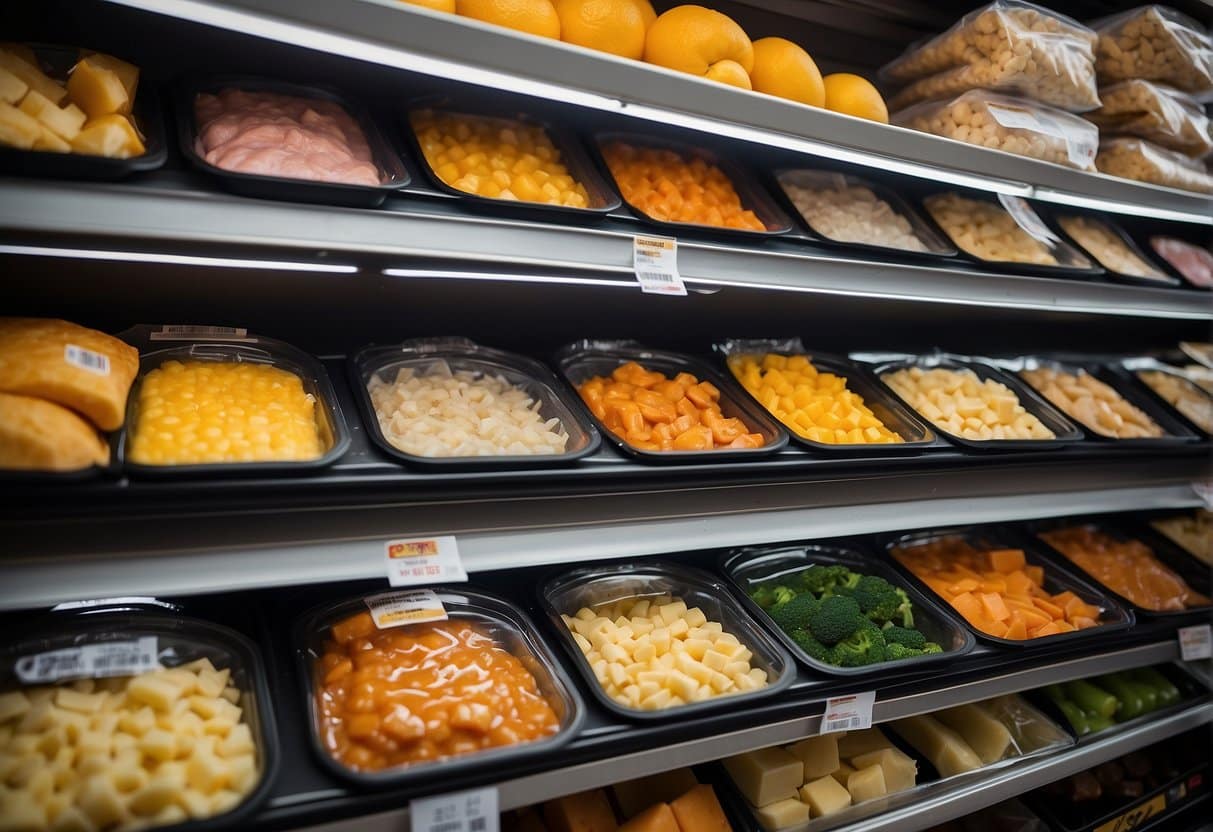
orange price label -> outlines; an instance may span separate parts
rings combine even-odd
[[[408,586],[467,581],[468,577],[462,565],[455,536],[439,536],[425,539],[400,539],[387,541],[385,545],[385,564],[389,583],[393,586]]]

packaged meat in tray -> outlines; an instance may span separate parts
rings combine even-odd
[[[1095,123],[1105,135],[1130,135],[1145,139],[1168,149],[1178,151],[1195,158],[1202,157],[1213,151],[1213,132],[1202,104],[1188,94],[1163,84],[1139,79],[1129,79],[1101,89],[1102,107],[1084,116]]]
[[[1092,172],[1098,145],[1098,130],[1094,125],[1082,118],[1042,104],[976,88],[954,98],[926,101],[895,112],[890,123],[972,144]]]
[[[1099,36],[1096,51],[1096,67],[1101,83],[1133,79],[1159,81],[1189,92],[1198,93],[1213,89],[1213,43],[1204,27],[1195,20],[1171,8],[1158,5],[1147,5],[1094,22],[1093,27]]]
[[[985,88],[1025,96],[1065,110],[1079,112],[1099,107],[1094,61],[1095,33],[1072,19],[1036,5],[1015,0],[998,0],[969,14],[945,32],[924,42],[911,45],[903,55],[881,69],[881,79],[894,84],[910,84],[891,100],[889,109],[898,109],[925,100],[952,96],[970,89]]]
[[[1164,235],[1150,236],[1150,246],[1158,256],[1162,258],[1181,276],[1192,286],[1207,289],[1213,289],[1213,254],[1208,249],[1184,240]]]
[[[1205,193],[1213,193],[1213,178],[1201,163],[1181,153],[1165,149],[1143,139],[1124,137],[1113,137],[1101,141],[1095,163],[1100,172],[1114,176],[1177,189]]]
[[[363,109],[329,88],[237,76],[220,76],[183,83],[177,103],[178,133],[182,154],[196,167],[218,178],[228,189],[250,196],[371,207],[381,204],[388,194],[405,187],[410,180],[399,156]]]

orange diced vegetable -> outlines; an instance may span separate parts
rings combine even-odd
[[[1034,637],[1038,638],[1050,635],[1055,635],[1062,632],[1056,621],[1049,621],[1034,631]]]
[[[989,551],[988,554],[992,568],[996,571],[1005,574],[1023,569],[1026,564],[1024,552],[1019,549],[1001,549]]]
[[[1037,607],[1054,619],[1064,619],[1065,615],[1065,610],[1059,606],[1041,598],[1035,598],[1034,603]]]
[[[1012,614],[1012,618],[1004,637],[1008,639],[1017,640],[1023,640],[1027,639],[1027,632],[1023,617]]]
[[[981,593],[980,599],[987,613],[991,618],[997,621],[1001,621],[1010,618],[1010,613],[1003,601],[1002,596],[994,592]]]

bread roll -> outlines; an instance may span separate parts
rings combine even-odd
[[[138,370],[139,362],[138,351],[123,341],[103,333],[61,320],[30,318],[0,318],[0,392],[37,397],[75,410],[87,417],[101,430],[110,431],[123,426],[127,395]],[[99,354],[108,358],[108,366],[102,366],[89,354]]]
[[[75,413],[59,405],[36,398],[0,392],[0,469],[56,471],[73,471],[107,463],[109,458],[108,447],[93,426]]]

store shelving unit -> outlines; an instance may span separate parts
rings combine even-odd
[[[1190,483],[1210,477],[1209,442],[1161,451],[1083,446],[1055,452],[975,455],[941,447],[919,457],[829,458],[792,449],[757,462],[677,467],[640,465],[606,449],[570,469],[440,474],[404,470],[376,452],[357,422],[344,357],[368,341],[456,332],[546,357],[557,344],[587,334],[627,334],[699,350],[719,335],[812,333],[807,342],[835,352],[896,344],[921,351],[941,344],[979,354],[992,339],[1010,351],[1040,346],[1097,352],[1168,349],[1180,338],[1204,338],[1213,319],[1209,293],[989,272],[961,261],[911,264],[853,255],[791,237],[751,245],[690,236],[679,240],[679,268],[692,294],[683,300],[641,296],[632,271],[633,236],[645,227],[621,213],[592,225],[487,215],[415,185],[374,210],[238,198],[173,157],[167,169],[113,184],[0,176],[0,308],[7,314],[60,315],[114,331],[150,319],[245,325],[323,356],[355,435],[349,451],[330,469],[316,476],[145,480],[115,474],[78,482],[0,481],[0,614],[16,616],[57,603],[115,596],[168,596],[221,611],[275,609],[289,619],[296,593],[316,584],[342,594],[382,585],[384,540],[454,533],[473,582],[515,588],[535,568],[765,543],[870,534],[901,529],[1199,505]],[[1127,223],[1206,236],[1213,223],[1213,198],[1073,170],[734,90],[678,74],[383,0],[64,0],[66,37],[136,58],[167,95],[178,72],[200,70],[215,54],[249,72],[322,75],[365,88],[378,103],[429,89],[497,89],[579,124],[624,123],[636,129],[677,130],[733,149],[755,165],[792,158],[847,166],[912,190],[942,183],[1119,215]],[[936,675],[793,691],[780,701],[720,715],[643,727],[621,724],[592,706],[587,729],[559,754],[503,776],[493,772],[381,792],[350,790],[323,772],[309,754],[291,664],[271,657],[284,745],[285,768],[257,821],[264,829],[401,830],[413,796],[496,783],[503,809],[798,738],[819,731],[824,696],[877,686],[877,722],[1048,684],[1178,659],[1173,627],[1154,625],[1076,649],[975,654]],[[1213,720],[1213,700],[1206,697],[1169,716],[934,791],[912,805],[872,810],[848,829],[924,829]],[[838,34],[836,64],[856,37],[872,39],[872,67],[913,38],[944,26],[964,9],[948,5],[726,0],[727,10],[749,26],[782,26],[812,42],[814,26]],[[24,38],[51,40],[54,3],[27,2],[16,10]],[[271,651],[289,652],[281,621],[266,614],[241,624]],[[1087,18],[1110,4],[1085,0],[1066,10]]]

